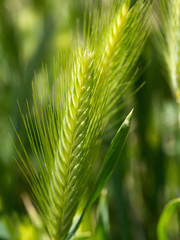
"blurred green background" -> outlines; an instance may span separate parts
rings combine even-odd
[[[157,221],[166,203],[180,194],[180,181],[179,177],[180,161],[179,134],[177,108],[172,92],[166,79],[166,74],[152,40],[151,34],[139,61],[142,72],[134,85],[134,90],[145,81],[145,85],[129,100],[125,96],[123,110],[118,118],[122,119],[123,114],[127,114],[130,109],[134,107],[135,111],[128,141],[123,152],[122,159],[106,187],[94,208],[88,213],[83,222],[82,231],[86,230],[85,236],[77,239],[85,239],[89,229],[94,229],[94,236],[88,239],[137,240],[156,240]],[[66,52],[71,49],[76,35],[77,21],[79,22],[79,29],[82,33],[82,27],[85,5],[83,0],[0,0],[0,239],[46,239],[42,229],[34,218],[33,208],[29,202],[29,187],[14,158],[16,154],[9,134],[16,143],[16,136],[9,118],[11,118],[27,149],[28,144],[17,103],[18,99],[23,112],[27,112],[26,107],[26,98],[31,103],[32,98],[31,87],[35,72],[38,79],[42,77],[42,64],[47,64],[50,79],[53,79],[53,63],[59,52]],[[178,216],[173,216],[168,231],[170,239],[178,239]],[[108,138],[102,147],[107,148],[109,143]]]

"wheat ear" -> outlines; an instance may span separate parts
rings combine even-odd
[[[34,103],[32,112],[27,102],[28,116],[21,113],[31,147],[34,154],[35,166],[32,162],[17,132],[17,134],[24,153],[17,150],[18,154],[23,166],[20,165],[26,176],[32,189],[34,200],[43,223],[51,239],[59,239],[63,240],[67,238],[68,232],[72,224],[74,216],[84,194],[86,186],[88,186],[91,173],[94,163],[97,158],[98,149],[102,141],[103,133],[107,127],[113,115],[118,109],[117,105],[121,99],[122,95],[126,92],[129,85],[132,84],[132,77],[134,68],[143,46],[148,33],[148,29],[147,22],[149,10],[149,5],[140,0],[130,9],[130,0],[125,0],[120,2],[115,0],[109,2],[109,12],[107,16],[102,8],[94,11],[92,29],[87,34],[82,45],[78,42],[71,55],[70,60],[65,63],[64,70],[56,75],[54,79],[54,89],[50,91],[48,80],[48,75],[45,71],[40,91],[34,82],[33,85],[33,101]],[[41,96],[46,96],[45,100]]]
[[[170,1],[166,0],[158,0],[156,4],[155,5],[156,10],[155,12],[154,25],[156,30],[156,39],[157,47],[161,54],[162,58],[165,62],[169,79],[174,92],[178,103],[180,104],[180,0],[174,0]]]

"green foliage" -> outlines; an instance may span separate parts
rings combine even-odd
[[[169,202],[164,209],[159,220],[157,233],[158,235],[158,239],[161,240],[165,240],[169,239],[167,237],[167,231],[168,223],[170,219],[173,214],[178,208],[180,201],[180,199],[178,198],[176,199],[175,199]]]
[[[150,14],[152,5],[146,0],[97,0],[93,1],[31,0],[1,0],[0,5],[0,205],[0,239],[49,239],[47,231],[52,239],[60,238],[64,239],[73,235],[73,239],[103,240],[108,239],[138,240],[142,239],[153,240],[157,238],[157,225],[159,239],[177,239],[179,219],[176,200],[171,201],[161,215],[162,209],[169,200],[179,197],[180,178],[179,173],[180,145],[178,124],[179,86],[179,44],[180,4],[179,0],[154,0],[153,21]],[[124,144],[129,127],[121,128],[126,115],[133,108],[135,109],[128,141]],[[9,133],[19,156],[17,160],[19,168],[13,158],[15,152],[7,133]],[[148,38],[149,22],[151,23],[151,32],[155,38],[155,44]],[[14,130],[9,120],[9,114],[14,125]],[[107,181],[106,190],[100,191]],[[61,56],[56,57],[59,51]],[[42,68],[42,64],[48,66]],[[126,134],[121,136],[124,130]],[[19,104],[15,103],[18,98]]]
[[[24,216],[20,218],[16,215],[10,218],[12,219],[6,217],[2,218],[0,224],[0,239],[7,240],[12,240],[10,239],[17,240],[31,240],[35,239],[42,240],[42,239],[47,240],[49,239],[47,235],[44,232],[42,227],[38,226],[31,221],[28,216]]]
[[[166,71],[168,75],[168,79],[170,80],[170,83],[178,104],[179,106],[180,100],[180,42],[180,1],[178,0],[169,1],[165,0],[159,0],[155,5],[156,9],[155,22],[155,26],[157,29],[156,35],[157,47],[161,54],[162,59],[165,63],[166,67]],[[173,213],[177,208],[179,204],[179,199],[174,199],[168,203],[160,217],[158,224],[158,240],[167,240],[167,228],[169,220]],[[178,113],[180,117],[180,109],[178,106]]]

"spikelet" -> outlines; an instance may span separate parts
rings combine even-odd
[[[104,33],[103,42],[100,38],[101,53],[99,64],[99,71],[101,74],[101,78],[105,78],[108,82],[109,88],[107,100],[107,105],[106,120],[109,121],[118,110],[119,110],[117,106],[119,103],[122,96],[130,86],[133,82],[133,75],[135,71],[134,69],[135,63],[140,55],[146,39],[148,30],[149,29],[148,20],[150,9],[151,9],[149,4],[144,4],[143,1],[138,1],[134,7],[130,9],[130,1],[122,1],[120,5],[118,3],[113,13],[110,22],[110,26],[104,30],[105,34]],[[107,18],[106,14],[105,16],[102,16],[103,20]],[[98,49],[100,48],[98,45]]]

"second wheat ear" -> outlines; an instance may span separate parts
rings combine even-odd
[[[87,202],[85,209],[93,202],[110,176],[119,156],[118,149],[122,149],[126,140],[130,125],[131,113],[123,123],[111,144],[103,165],[95,182],[94,187],[88,198],[84,193],[90,181],[92,171],[96,163],[99,148],[103,140],[103,133],[108,128],[112,118],[119,109],[118,105],[122,98],[131,84],[134,78],[135,66],[148,34],[148,22],[150,7],[149,1],[138,0],[134,6],[130,8],[130,0],[125,0],[121,1],[111,0],[106,8],[98,8],[94,11],[92,20],[91,31],[86,32],[83,44],[78,43],[70,55],[70,59],[66,60],[62,71],[55,72],[54,85],[53,90],[50,89],[48,81],[48,74],[44,74],[43,80],[40,90],[37,86],[37,82],[33,83],[33,105],[32,110],[27,103],[28,115],[21,114],[34,157],[30,158],[17,132],[17,135],[23,150],[19,151],[15,145],[19,158],[18,163],[27,178],[32,190],[34,202],[42,222],[50,238],[56,240],[63,240],[73,236],[79,225],[75,225],[72,231],[73,223],[73,219],[79,206],[82,202]],[[44,100],[41,96],[46,96]]]
[[[155,33],[155,37],[157,49],[162,57],[163,64],[164,62],[167,75],[167,77],[172,88],[177,101],[180,106],[180,0],[170,0],[172,1],[164,0],[158,0],[155,4],[154,25]]]

